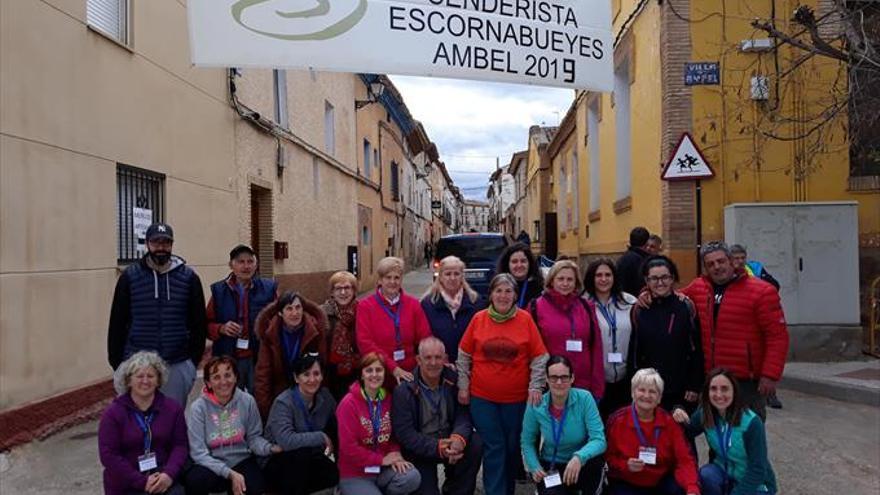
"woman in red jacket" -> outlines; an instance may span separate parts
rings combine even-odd
[[[384,359],[384,365],[396,381],[386,377],[386,386],[392,387],[403,381],[413,381],[412,371],[416,365],[417,344],[423,339],[431,335],[430,326],[418,300],[404,293],[401,286],[404,272],[404,263],[402,259],[394,257],[385,257],[378,263],[377,270],[379,281],[377,291],[372,295],[358,302],[356,321],[356,336],[358,348],[362,354],[373,352],[379,353]]]
[[[360,361],[360,379],[351,385],[349,392],[341,401],[336,412],[339,431],[339,457],[338,462],[340,477],[339,489],[343,495],[406,495],[415,492],[421,484],[420,472],[412,464],[404,459],[392,433],[391,410],[392,403],[390,393],[382,386],[385,379],[384,358],[376,353],[367,353]]]
[[[565,356],[573,363],[575,380],[573,386],[590,391],[597,403],[603,397],[605,385],[602,338],[599,328],[593,303],[581,298],[582,284],[577,264],[569,259],[556,262],[551,268],[547,277],[543,294],[532,302],[529,308],[549,354]]]
[[[683,431],[670,414],[659,407],[664,385],[659,373],[650,367],[636,372],[632,380],[633,404],[620,409],[609,418],[606,428],[607,449],[605,454],[609,469],[609,495],[696,495],[700,493],[695,461],[691,453]]]

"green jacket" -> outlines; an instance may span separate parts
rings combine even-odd
[[[579,457],[582,464],[588,460],[601,455],[607,449],[603,425],[595,401],[589,392],[582,389],[572,388],[569,393],[564,422],[556,458],[556,464],[566,464],[575,454]],[[554,452],[553,435],[553,425],[558,423],[549,413],[550,393],[546,392],[539,406],[528,405],[525,412],[521,437],[521,446],[526,466],[529,472],[533,472],[540,468],[538,446],[539,437],[543,437],[543,443],[540,453],[540,459],[550,463]]]
[[[761,419],[749,409],[744,410],[739,425],[733,426],[728,449],[726,463],[721,453],[721,439],[718,434],[718,430],[714,428],[704,431],[702,425],[703,409],[698,409],[690,418],[689,431],[693,434],[705,433],[708,446],[715,454],[713,463],[722,469],[737,482],[731,495],[753,494],[761,490],[771,493],[777,493],[775,475],[768,459],[765,430]],[[729,425],[723,418],[716,418],[723,433]]]

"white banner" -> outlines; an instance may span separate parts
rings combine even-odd
[[[152,210],[138,207],[132,207],[133,232],[136,240],[136,250],[140,255],[146,252],[145,240],[147,228],[152,224]]]
[[[198,66],[300,68],[333,71],[431,76],[483,80],[606,91],[613,90],[613,43],[609,0],[187,0],[192,60]]]

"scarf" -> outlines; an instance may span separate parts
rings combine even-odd
[[[490,304],[488,310],[489,317],[496,323],[502,323],[511,319],[515,316],[517,309],[516,305],[512,305],[509,311],[503,314],[496,311],[494,305]]]
[[[456,295],[452,297],[448,296],[446,292],[441,289],[440,293],[446,305],[450,310],[454,318],[461,305],[463,298],[464,289],[460,288]]]
[[[357,353],[355,347],[355,338],[354,334],[356,317],[356,300],[354,299],[346,306],[340,307],[336,301],[331,299],[328,303],[339,320],[332,330],[330,343],[329,362],[336,365],[337,375],[346,376],[351,374],[357,363]]]
[[[544,297],[554,306],[565,312],[569,312],[579,297],[574,291],[567,295],[564,295],[551,288],[544,290]]]

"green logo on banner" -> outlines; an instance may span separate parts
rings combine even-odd
[[[264,31],[247,25],[242,19],[243,12],[247,9],[273,0],[240,0],[231,6],[232,15],[236,22],[245,28],[258,34],[272,38],[290,41],[317,40],[327,40],[338,36],[346,32],[356,25],[363,17],[367,8],[367,0],[355,0],[357,4],[353,11],[338,21],[317,31],[305,33],[289,34]],[[279,17],[285,19],[301,19],[318,18],[326,16],[331,13],[330,0],[314,0],[317,5],[308,9],[297,11],[284,11],[276,10],[275,14]]]

